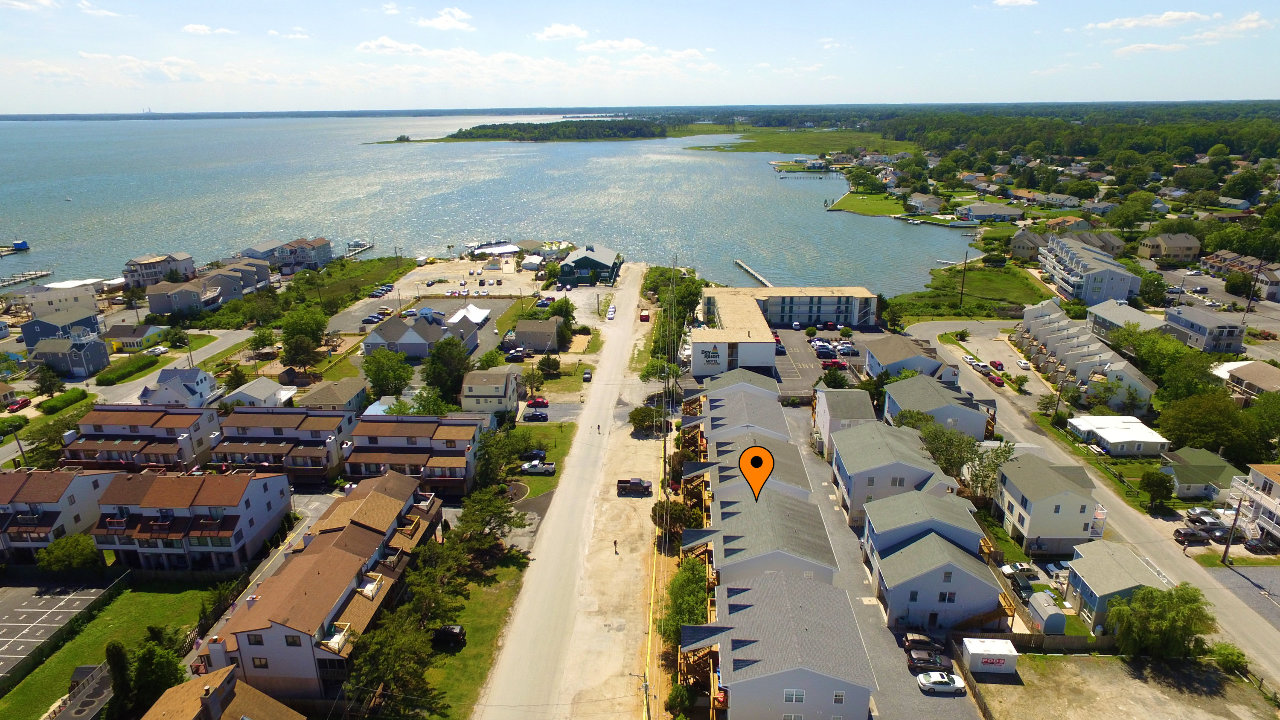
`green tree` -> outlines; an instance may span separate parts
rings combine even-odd
[[[53,540],[47,547],[36,551],[36,563],[40,570],[53,573],[66,573],[101,568],[102,559],[91,536],[80,533],[76,533]]]
[[[165,281],[171,283],[181,283],[186,279],[176,268],[172,268],[165,273],[164,278]]]
[[[1102,381],[1095,381],[1090,383],[1088,389],[1088,394],[1086,398],[1086,404],[1091,408],[1108,407],[1113,398],[1118,394],[1121,388],[1121,382],[1117,379]]]
[[[426,680],[426,672],[434,663],[435,655],[430,634],[422,628],[412,605],[405,605],[385,614],[376,629],[357,637],[351,655],[350,674],[345,687],[347,695],[358,702],[365,702],[382,687],[380,714],[387,717],[405,718],[444,714],[449,707],[441,693]]]
[[[807,337],[815,337],[818,331],[816,327],[811,326],[806,328],[805,328],[804,332]]]
[[[995,498],[999,477],[1000,467],[1012,458],[1016,447],[1009,442],[1001,442],[997,447],[975,451],[968,465],[967,485],[972,495],[988,498]]]
[[[536,392],[541,390],[545,383],[545,375],[535,367],[526,370],[522,375],[522,382],[525,388],[530,392]]]
[[[1246,673],[1248,668],[1248,658],[1242,650],[1233,644],[1224,642],[1217,642],[1211,648],[1211,654],[1216,665],[1225,673],[1236,675],[1242,675]]]
[[[1123,654],[1131,656],[1146,656],[1154,659],[1187,658],[1196,656],[1204,650],[1205,642],[1203,636],[1214,632],[1217,626],[1200,589],[1183,582],[1173,588],[1162,590],[1146,586],[1140,587],[1127,598],[1114,598],[1109,602],[1106,623],[1107,630],[1116,636],[1118,650]]]
[[[65,383],[52,367],[45,365],[39,365],[36,370],[35,375],[35,391],[38,396],[42,396],[47,395],[51,397],[62,392],[65,388]]]
[[[628,417],[630,423],[636,431],[645,434],[660,433],[665,414],[660,408],[643,405],[631,410]]]
[[[1155,306],[1161,305],[1164,301],[1167,285],[1160,273],[1154,272],[1148,272],[1142,276],[1139,293],[1141,300],[1148,305]]]
[[[650,359],[640,373],[639,377],[642,382],[649,382],[655,380],[665,380],[669,378],[680,376],[680,370],[678,365],[665,361],[664,359],[655,357]]]
[[[408,596],[404,603],[413,609],[412,616],[417,619],[420,627],[431,628],[455,622],[469,595],[467,584],[471,561],[462,546],[446,538],[446,542],[427,542],[420,545],[413,552],[414,566],[404,577],[404,585]]]
[[[459,406],[451,404],[444,400],[437,388],[430,386],[425,386],[416,392],[413,397],[407,414],[421,416],[442,416],[460,410]]]
[[[921,431],[923,441],[927,450],[944,473],[952,477],[959,477],[963,468],[975,458],[978,452],[976,441],[971,437],[957,430],[934,423],[925,426]]]
[[[427,358],[423,362],[420,373],[424,382],[439,389],[442,396],[451,403],[458,400],[465,375],[474,368],[467,349],[457,337],[449,336],[436,342]]]
[[[127,651],[119,641],[110,641],[105,648],[105,658],[111,680],[113,694],[104,711],[104,720],[123,720],[131,715],[133,696],[132,673]]]
[[[1209,148],[1206,154],[1211,157],[1224,157],[1229,156],[1230,150],[1226,144],[1218,143]]]
[[[146,299],[146,289],[140,286],[138,287],[131,287],[124,290],[122,294],[126,302],[126,308],[133,309],[139,304]]]
[[[1223,457],[1237,466],[1261,461],[1266,457],[1267,450],[1255,418],[1241,411],[1225,392],[1210,392],[1196,395],[1167,404],[1160,415],[1159,424],[1162,433],[1175,447],[1188,446],[1216,451],[1221,447]]]
[[[1140,479],[1139,490],[1149,494],[1150,498],[1148,509],[1152,512],[1156,505],[1162,505],[1173,497],[1174,489],[1174,481],[1172,476],[1154,469],[1149,469],[1144,472]]]
[[[1268,442],[1274,442],[1280,435],[1280,393],[1274,392],[1264,392],[1252,400],[1249,407],[1245,409],[1245,414],[1251,417],[1259,429],[1260,436]]]
[[[688,556],[681,560],[667,587],[665,607],[658,623],[658,632],[669,647],[678,645],[682,626],[687,625],[701,625],[707,622],[707,605],[706,564],[700,559],[694,556]]]
[[[479,357],[476,362],[476,370],[488,370],[499,366],[505,364],[505,358],[501,351],[495,348],[488,351]]]
[[[700,510],[677,500],[658,500],[651,508],[651,519],[655,526],[671,539],[679,539],[684,528],[701,528],[703,523],[703,516]]]
[[[369,381],[372,393],[375,397],[400,396],[413,379],[413,368],[408,364],[405,354],[391,351],[384,348],[379,348],[366,355],[362,364],[362,371]]]
[[[1217,362],[1213,355],[1201,352],[1187,352],[1180,355],[1160,376],[1160,387],[1156,394],[1164,402],[1170,402],[1213,390],[1222,386],[1217,378],[1210,370]]]
[[[552,302],[547,308],[547,315],[551,317],[558,316],[564,319],[564,323],[571,331],[575,324],[575,313],[576,309],[572,301],[565,296]]]
[[[296,335],[284,339],[281,361],[284,365],[295,367],[311,367],[320,361],[321,355],[316,344],[307,335]]]
[[[1222,196],[1240,199],[1251,200],[1263,190],[1263,179],[1254,169],[1246,169],[1228,178],[1222,187]]]
[[[1249,274],[1237,271],[1229,274],[1226,278],[1224,284],[1224,290],[1229,294],[1246,297],[1251,293],[1251,289],[1254,288],[1253,279]],[[1252,294],[1256,295],[1256,289],[1254,289]]]
[[[1147,215],[1149,206],[1144,207],[1132,202],[1126,202],[1112,210],[1107,216],[1107,220],[1110,225],[1126,233],[1132,231]]]
[[[970,330],[961,328],[963,329],[955,331],[953,335],[957,341],[962,342],[966,342],[970,337]]]
[[[1050,394],[1048,395],[1040,396],[1037,401],[1037,409],[1042,415],[1049,416],[1054,412],[1054,408],[1058,405],[1058,400],[1056,394]]]
[[[134,700],[133,705],[136,711],[150,708],[166,690],[185,681],[186,675],[183,669],[182,658],[174,651],[151,642],[143,642],[132,655],[132,682],[134,690]]]
[[[249,382],[247,375],[239,364],[235,364],[225,377],[225,386],[229,389],[233,390],[240,387]]]
[[[273,330],[268,327],[257,327],[247,342],[250,350],[257,352],[272,347],[275,343],[275,336]]]
[[[918,430],[922,430],[923,428],[936,422],[934,418],[926,412],[908,409],[900,411],[893,419],[894,424],[901,427],[909,427]]]
[[[311,343],[311,347],[317,347],[323,343],[325,331],[328,323],[328,318],[321,309],[312,307],[305,307],[288,312],[281,320],[281,334],[282,340],[286,345],[291,338],[298,337],[306,337]]]
[[[500,550],[503,540],[512,530],[527,527],[527,520],[525,514],[515,509],[514,504],[496,487],[491,486],[476,490],[463,501],[463,508],[451,532],[455,539],[474,560],[494,556]]]
[[[190,340],[187,332],[180,327],[172,326],[163,331],[161,335],[161,342],[172,347],[183,348],[189,346]]]
[[[1024,392],[1025,388],[1029,381],[1029,376],[1022,374],[1018,374],[1008,378],[1007,383],[1016,393],[1021,394]]]
[[[835,368],[831,368],[823,372],[819,378],[818,382],[825,384],[828,389],[845,389],[850,387],[851,383],[847,374],[840,370]]]
[[[561,362],[559,358],[551,355],[545,355],[537,362],[537,368],[543,373],[545,377],[559,377],[561,370]]]

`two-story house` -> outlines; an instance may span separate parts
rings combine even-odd
[[[568,286],[576,286],[593,282],[613,284],[624,262],[620,253],[602,246],[587,245],[583,248],[572,252],[560,263],[560,273],[557,279],[560,284]]]
[[[993,432],[996,409],[993,401],[976,400],[963,392],[955,385],[941,383],[932,377],[920,375],[890,384],[885,388],[884,417],[889,423],[902,410],[916,410],[928,414],[941,424],[959,431],[977,440],[983,440]]]
[[[1129,546],[1104,540],[1096,540],[1075,546],[1073,559],[1070,564],[1065,597],[1085,624],[1093,628],[1104,626],[1109,604],[1112,600],[1129,597],[1138,587],[1149,586],[1163,591],[1168,587]]]
[[[87,335],[98,336],[102,331],[96,309],[85,309],[74,307],[56,309],[41,316],[37,316],[21,325],[22,339],[28,352],[32,352],[41,340],[56,338],[70,338],[74,335]]]
[[[200,408],[208,405],[221,394],[218,384],[213,375],[199,368],[174,368],[168,367],[161,369],[154,383],[146,386],[139,392],[138,401],[141,405],[177,406],[192,408]]]
[[[1161,259],[1174,262],[1190,262],[1195,260],[1201,250],[1201,242],[1194,236],[1187,233],[1164,233],[1153,237],[1145,238],[1140,241],[1137,253],[1139,257],[1151,259]]]
[[[193,257],[184,251],[176,253],[152,254],[138,257],[127,261],[124,267],[123,276],[128,287],[147,287],[167,280],[180,282],[192,279],[197,275]]]
[[[850,527],[862,526],[865,505],[878,499],[907,492],[924,492],[937,495],[952,493],[959,489],[956,481],[945,475],[925,449],[919,432],[912,428],[888,426],[882,423],[868,423],[832,434],[832,442],[835,447],[832,460],[833,478]]]
[[[247,718],[254,720],[305,720],[305,716],[296,712],[246,683],[239,682],[233,667],[228,667],[193,679],[167,689],[140,720],[240,720]]]
[[[384,415],[362,417],[352,431],[353,447],[345,460],[345,475],[352,479],[374,477],[392,471],[418,478],[424,488],[442,496],[461,497],[470,492],[474,481],[475,451],[483,424],[474,414],[455,414],[447,416],[406,416]]]
[[[135,405],[97,405],[79,421],[76,433],[65,436],[62,463],[91,469],[107,469],[136,472],[144,469],[185,471],[195,469],[208,460],[211,448],[220,438],[221,430],[216,410],[207,408],[166,407]]]
[[[1213,312],[1190,306],[1178,306],[1166,309],[1165,318],[1172,334],[1189,347],[1206,352],[1229,353],[1242,353],[1245,334],[1243,323],[1235,319],[1229,314]]]
[[[1004,529],[1029,555],[1061,555],[1081,543],[1102,538],[1107,516],[1107,510],[1093,499],[1091,481],[1080,466],[1054,466],[1037,455],[1026,454],[1006,462],[1000,469],[998,498],[993,509],[1001,515]]]
[[[944,383],[954,383],[958,381],[958,370],[956,366],[947,364],[938,359],[937,351],[926,343],[898,335],[886,335],[885,337],[865,343],[867,353],[866,358],[866,373],[873,377],[886,373],[890,376],[897,376],[904,370],[912,370],[921,375],[931,376]]]
[[[99,513],[99,497],[113,476],[113,472],[72,469],[64,469],[53,471],[22,468],[17,470],[0,472],[0,557],[7,562],[34,563],[36,551],[46,548],[51,542],[67,535],[83,532],[97,522]]]
[[[362,376],[331,381],[324,381],[311,385],[307,393],[294,397],[294,406],[325,410],[341,410],[358,414],[369,404],[367,383]]]
[[[867,391],[858,389],[829,389],[821,380],[815,388],[815,397],[813,415],[814,430],[818,443],[818,451],[829,461],[835,451],[831,439],[833,433],[860,425],[877,421],[873,404]]]
[[[284,515],[291,510],[291,494],[287,478],[282,473],[245,471],[217,474],[117,474],[110,480],[99,501],[101,514],[91,532],[100,551],[112,551],[118,561],[131,568],[154,570],[239,571],[250,565],[269,538],[279,531]]]
[[[251,407],[286,407],[299,389],[295,386],[284,386],[269,377],[258,377],[243,385],[227,392],[222,401],[229,405],[239,405]]]
[[[32,363],[41,364],[49,367],[61,377],[74,378],[87,378],[105,369],[110,363],[107,344],[97,336],[75,327],[70,336],[41,339],[29,353],[29,359]]]
[[[435,540],[441,519],[441,500],[420,491],[417,479],[394,473],[365,480],[345,496],[336,500],[303,537],[303,548],[290,554],[277,572],[260,583],[247,601],[238,605],[225,624],[200,647],[197,673],[233,667],[239,679],[278,699],[301,698],[338,698],[350,671],[349,659],[355,639],[370,627],[382,607],[401,591],[397,584],[418,544]]]
[[[350,450],[352,433],[356,425],[354,414],[339,410],[319,410],[308,408],[278,408],[238,406],[221,423],[223,434],[219,443],[213,448],[210,463],[215,467],[265,469],[287,473],[290,482],[296,486],[323,484],[337,475],[344,460],[344,454]]]
[[[506,412],[513,413],[519,410],[518,390],[519,372],[512,366],[508,365],[485,370],[478,370],[467,373],[464,377],[460,397],[462,411],[491,413]]]

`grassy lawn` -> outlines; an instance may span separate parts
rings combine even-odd
[[[995,518],[985,511],[979,511],[976,516],[980,523],[986,528],[993,538],[996,548],[1004,552],[1004,563],[1025,562],[1031,561],[1020,546],[1014,543],[1002,526]]]
[[[1229,556],[1233,565],[1244,566],[1280,566],[1280,557],[1272,555],[1252,555],[1239,544],[1233,543]],[[1193,556],[1197,563],[1204,567],[1217,568],[1226,567],[1221,562],[1222,546],[1210,546],[1214,548],[1206,552],[1202,552]]]
[[[971,263],[964,274],[964,314],[993,315],[999,310],[1034,304],[1051,296],[1048,291],[1023,270],[1011,267],[993,268]],[[962,270],[959,266],[931,269],[932,278],[927,290],[897,295],[889,300],[906,316],[957,315],[959,307]]]
[[[887,216],[900,214],[904,212],[901,200],[889,195],[865,194],[851,191],[835,202],[829,209],[849,212],[862,215],[877,216]]]
[[[1065,614],[1066,621],[1064,630],[1064,634],[1068,636],[1079,636],[1088,637],[1092,635],[1089,627],[1075,614]]]
[[[580,392],[584,386],[582,372],[590,369],[594,374],[595,366],[589,363],[576,361],[570,362],[562,361],[560,377],[552,379],[547,379],[543,388],[543,392],[550,393],[567,393]]]
[[[503,334],[514,328],[522,313],[532,307],[536,301],[530,297],[516,298],[516,300],[495,322],[495,327]]]
[[[217,370],[219,364],[228,358],[244,351],[248,345],[248,340],[235,344],[230,347],[211,356],[205,360],[197,364],[198,367],[208,372],[213,373]]]
[[[426,676],[432,686],[440,689],[450,707],[443,717],[462,719],[469,718],[493,661],[499,640],[511,607],[517,597],[522,579],[522,568],[517,566],[503,566],[496,569],[494,583],[484,586],[471,585],[471,595],[457,620],[467,630],[467,645],[456,653],[441,655],[437,665],[427,670]]]
[[[359,377],[360,371],[351,361],[351,355],[347,354],[342,357],[322,372],[324,380],[336,380],[351,377]]]
[[[597,353],[602,349],[603,343],[601,332],[597,329],[593,328],[588,343],[584,352],[586,354],[593,354]]]
[[[159,357],[158,362],[154,365],[131,374],[121,379],[116,383],[117,385],[137,380],[150,374],[158,371],[181,357],[185,359],[185,349],[183,349],[180,354],[175,354],[176,350]]]
[[[529,497],[536,497],[555,489],[564,470],[563,463],[571,447],[576,431],[576,423],[570,422],[559,423],[533,423],[521,425],[533,436],[535,443],[539,443],[546,449],[548,462],[557,463],[556,473],[551,476],[538,475],[524,476],[517,473],[510,476],[529,487]]]
[[[198,350],[208,345],[217,339],[215,336],[206,334],[196,333],[190,333],[188,336],[191,351]]]
[[[826,152],[839,152],[856,147],[865,147],[869,150],[890,153],[916,150],[914,143],[905,141],[887,140],[875,133],[850,130],[838,130],[771,128],[706,124],[692,124],[667,128],[667,137],[690,137],[703,135],[734,134],[742,136],[739,142],[713,146],[698,146],[693,149],[739,152],[773,152],[791,154],[815,155]]]
[[[41,415],[32,418],[28,424],[18,431],[19,438],[27,442],[33,433],[52,422],[79,413],[78,417],[91,409],[98,396],[93,393],[89,393],[86,398],[52,415]]]
[[[37,720],[53,702],[66,693],[68,680],[73,669],[80,665],[100,664],[104,659],[104,648],[109,641],[121,641],[128,649],[138,645],[145,636],[146,625],[191,627],[195,623],[205,589],[201,587],[192,589],[175,583],[161,584],[143,584],[136,588],[124,591],[74,638],[68,642],[0,701],[0,716],[9,720]]]

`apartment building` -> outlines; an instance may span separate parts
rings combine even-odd
[[[940,424],[955,429],[980,441],[989,436],[994,430],[996,408],[993,401],[976,400],[959,390],[958,386],[942,383],[929,376],[918,375],[888,385],[885,390],[884,419],[890,423],[902,410],[915,410],[928,414]]]
[[[424,489],[444,496],[459,497],[468,494],[474,482],[475,450],[484,421],[474,413],[459,413],[446,416],[397,416],[391,415],[365,416],[359,420],[352,432],[353,446],[344,463],[346,477],[353,479],[376,477],[389,471],[401,473],[420,479]]]
[[[53,471],[21,468],[16,470],[0,472],[0,557],[4,562],[33,563],[37,551],[47,547],[51,542],[67,535],[82,532],[97,522],[99,514],[99,498],[115,473],[107,471],[64,469]]]
[[[190,280],[196,277],[196,269],[192,256],[184,251],[175,253],[153,254],[138,257],[127,261],[124,267],[123,276],[128,287],[148,287],[164,281],[171,272],[176,272],[182,281]]]
[[[1045,279],[1062,296],[1069,299],[1078,299],[1090,306],[1106,300],[1126,300],[1138,293],[1141,280],[1103,251],[1066,236],[1047,236],[1046,244],[1038,254]]]
[[[1176,262],[1189,262],[1195,260],[1201,250],[1201,243],[1196,237],[1187,233],[1165,233],[1149,238],[1145,238],[1140,241],[1137,253],[1139,257],[1151,259],[1161,259]]]
[[[144,469],[186,471],[197,468],[209,459],[212,446],[220,439],[221,428],[215,409],[132,405],[97,405],[78,422],[76,432],[64,436],[63,464],[86,468],[136,472]]]
[[[98,549],[111,552],[128,567],[149,570],[240,571],[250,564],[272,535],[280,529],[283,518],[291,508],[291,494],[287,477],[281,473],[240,470],[224,474],[119,473],[113,476],[99,499],[101,514],[91,532]]]
[[[959,488],[956,481],[944,474],[925,449],[919,432],[912,428],[891,426],[880,423],[868,423],[832,434],[832,440],[835,447],[832,463],[833,476],[849,526],[861,526],[864,520],[864,506],[876,500],[901,493],[922,492],[939,495],[953,493]]]
[[[485,370],[478,370],[467,373],[464,377],[460,397],[462,411],[491,413],[502,412],[516,412],[519,408],[518,392],[519,378],[519,371],[511,365]]]
[[[1177,306],[1165,309],[1165,319],[1169,326],[1172,334],[1189,347],[1206,352],[1231,353],[1242,353],[1245,334],[1244,324],[1228,314],[1214,312],[1190,306]]]
[[[356,425],[355,415],[344,411],[289,408],[239,406],[221,422],[223,436],[211,452],[211,467],[265,469],[286,473],[290,482],[296,486],[322,484],[336,476],[341,468],[345,452],[350,451],[352,433]]]

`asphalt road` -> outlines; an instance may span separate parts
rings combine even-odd
[[[1219,635],[1243,649],[1250,657],[1250,670],[1263,677],[1273,685],[1280,684],[1280,630],[1241,599],[1221,579],[1182,554],[1182,548],[1172,540],[1172,526],[1168,521],[1148,516],[1132,508],[1089,465],[1084,468],[1095,483],[1094,495],[1108,510],[1107,539],[1128,543],[1137,554],[1175,583],[1187,582],[1200,588],[1210,603],[1219,625]],[[997,405],[997,428],[1008,441],[1035,444],[1046,449],[1048,458],[1054,463],[1078,465],[1080,461],[1042,431],[1025,410],[1011,400],[1010,390],[997,391],[972,372],[960,374],[962,389],[973,391],[977,398],[994,398]],[[990,334],[1010,325],[1010,320],[995,321],[937,322],[919,323],[908,328],[909,334],[934,341],[938,334],[966,327],[975,332]],[[936,343],[941,356],[960,362],[960,356],[955,347]]]
[[[615,290],[618,322],[602,326],[604,343],[593,381],[587,387],[574,444],[565,461],[565,470],[537,535],[520,594],[511,613],[501,647],[472,716],[481,720],[576,717],[590,709],[575,709],[571,678],[592,674],[594,670],[568,651],[575,621],[595,608],[583,608],[584,595],[578,588],[585,583],[585,557],[597,511],[595,500],[600,468],[604,467],[609,434],[629,431],[616,421],[615,413],[632,346],[631,339],[643,270],[637,265],[624,266],[621,285]],[[610,428],[602,442],[593,427],[599,423]]]

